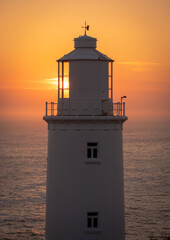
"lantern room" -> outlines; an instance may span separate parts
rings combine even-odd
[[[97,39],[84,35],[74,39],[75,50],[72,51],[58,60],[57,59],[58,65],[58,98],[87,98],[87,90],[89,99],[89,93],[92,98],[99,96],[102,98],[113,98],[113,81],[112,74],[113,64],[113,60],[108,57],[100,52],[96,50],[96,45]]]
[[[103,111],[103,105],[108,108],[110,103],[112,105],[113,93],[113,77],[112,73],[113,67],[113,60],[108,57],[97,50],[96,51],[97,39],[86,35],[74,39],[74,45],[75,49],[61,58],[57,60],[58,64],[58,113],[61,113],[61,105],[62,103],[62,113],[65,107],[65,113],[74,109],[78,109],[82,111],[82,108],[88,109],[89,113],[95,109],[99,109],[98,114],[99,116],[101,111]],[[88,114],[86,110],[86,112],[80,114]],[[69,109],[67,108],[69,103]]]

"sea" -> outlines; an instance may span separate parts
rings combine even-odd
[[[47,143],[48,139],[47,124],[41,118],[37,119],[25,119],[19,118],[17,119],[9,118],[0,120],[0,240],[44,240],[45,230],[45,213],[46,191],[47,150]],[[124,125],[123,136],[124,162],[124,182],[125,204],[126,240],[170,240],[170,122],[164,119],[155,119],[133,120],[133,118],[127,121]]]

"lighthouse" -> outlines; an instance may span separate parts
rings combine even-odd
[[[52,102],[46,104],[46,112],[43,118],[48,123],[48,147],[47,170],[46,220],[46,240],[125,240],[124,207],[123,164],[122,134],[123,124],[127,119],[125,112],[125,104],[122,97],[120,102],[114,104],[113,97],[113,60],[96,49],[97,39],[86,35],[86,31],[89,27],[85,25],[85,33],[84,35],[74,39],[74,50],[57,60],[58,66],[58,103]]]

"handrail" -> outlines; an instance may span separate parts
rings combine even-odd
[[[72,115],[81,116],[79,115],[90,116],[88,115],[93,116],[120,116],[125,117],[125,102],[121,103],[122,102],[112,103],[111,106],[111,113],[109,112],[110,113],[105,112],[104,115],[101,107],[100,111],[101,109],[100,113],[102,114],[94,114],[96,113],[91,114],[84,112],[84,114],[79,114],[79,112],[80,108],[76,108],[76,106],[72,107],[69,106],[69,110],[70,110],[72,114],[68,114],[64,107],[60,102],[60,104],[52,102],[49,103],[47,102],[46,101],[45,116],[59,116],[57,115],[64,116],[70,116]],[[60,114],[58,114],[59,110],[60,109]],[[83,108],[80,110],[83,111]],[[94,106],[94,110],[95,112],[95,108]],[[59,106],[59,109],[58,108]]]

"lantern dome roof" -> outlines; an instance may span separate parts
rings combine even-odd
[[[65,55],[61,58],[56,61],[65,61],[82,60],[92,60],[109,61],[113,61],[112,59],[102,53],[97,50],[96,49],[96,45],[97,39],[86,35],[85,35],[74,39],[74,45],[75,49],[69,53]]]

